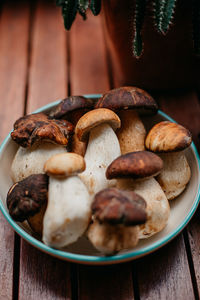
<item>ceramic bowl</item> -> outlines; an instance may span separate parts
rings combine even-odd
[[[57,250],[46,245],[40,240],[35,237],[28,226],[13,221],[8,212],[6,204],[6,197],[8,190],[12,184],[10,168],[11,170],[11,164],[18,147],[11,139],[9,134],[0,147],[0,208],[4,216],[16,232],[29,243],[42,251],[61,259],[84,264],[112,264],[135,259],[148,254],[160,248],[177,236],[189,222],[193,215],[198,205],[200,198],[200,161],[198,153],[194,144],[193,144],[185,151],[192,173],[191,179],[185,191],[178,197],[174,200],[170,202],[171,211],[167,226],[159,233],[147,239],[140,240],[137,246],[132,250],[122,251],[115,255],[111,256],[104,256],[94,249],[85,236],[81,238],[76,242],[62,250]],[[148,131],[154,124],[164,120],[168,120],[174,122],[170,117],[161,111],[160,110],[156,116],[148,116],[142,117],[144,123]],[[48,104],[36,111],[38,112],[47,111],[51,109],[60,102],[59,101]],[[88,95],[88,97],[98,98],[101,95]]]

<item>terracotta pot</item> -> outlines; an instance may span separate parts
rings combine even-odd
[[[134,0],[128,0],[124,1],[118,0],[103,0],[103,12],[105,33],[114,75],[114,86],[133,85],[143,88],[157,90],[196,87],[200,81],[200,58],[194,55],[192,35],[192,8],[191,1],[183,0],[178,1],[174,18],[174,23],[165,37],[157,32],[153,23],[153,18],[150,14],[152,10],[148,9],[142,33],[144,45],[144,51],[140,59],[135,58],[132,51],[133,31]]]

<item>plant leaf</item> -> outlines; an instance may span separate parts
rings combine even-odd
[[[67,30],[69,30],[70,29],[73,22],[76,16],[78,9],[78,0],[65,0],[64,3],[63,5],[62,3],[62,13],[64,21],[64,25]]]
[[[78,10],[80,15],[82,16],[85,21],[86,18],[86,10],[88,9],[89,5],[89,0],[79,0]]]
[[[89,6],[93,14],[93,15],[97,16],[100,12],[101,8],[101,0],[91,0]]]
[[[176,3],[177,0],[155,0],[154,4],[155,8],[155,21],[157,29],[160,33],[165,34],[166,34],[169,29],[173,16]]]
[[[193,0],[193,34],[194,50],[197,55],[200,55],[200,1],[198,0]]]
[[[143,26],[145,13],[146,7],[146,0],[136,0],[135,12],[134,23],[134,31],[135,31],[133,43],[133,51],[134,55],[138,58],[141,56],[143,48],[143,44],[142,40],[141,31]]]

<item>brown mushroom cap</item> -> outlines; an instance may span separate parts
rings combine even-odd
[[[161,170],[163,167],[163,162],[161,158],[155,154],[151,152],[145,151],[139,151],[137,152],[131,152],[121,156],[117,158],[109,165],[107,169],[106,174],[107,179],[120,178],[131,178],[135,179],[144,178],[152,176],[156,176]]]
[[[92,204],[92,211],[95,217],[100,223],[119,224],[123,224],[129,226],[145,223],[147,219],[146,208],[146,203],[144,199],[133,191],[129,191],[121,190],[114,188],[108,188],[101,191],[95,195],[94,201]]]
[[[14,126],[14,130],[11,134],[12,139],[21,146],[27,148],[25,147],[30,147],[35,144],[39,144],[43,140],[54,143],[62,145],[67,145],[68,141],[70,137],[73,133],[74,126],[69,122],[65,120],[60,120],[50,119],[46,114],[42,113],[38,113],[36,114],[31,114],[20,118],[15,122]]]
[[[23,221],[39,212],[41,207],[47,202],[48,192],[48,176],[45,174],[35,174],[31,175],[23,180],[14,184],[9,190],[7,196],[7,206],[10,214],[12,218],[16,221]]]
[[[137,109],[139,113],[156,113],[158,109],[158,107],[154,99],[145,91],[141,89],[134,87],[129,86],[127,87],[122,87],[115,89],[112,90],[102,96],[97,103],[95,107],[98,108],[102,108],[102,107],[110,109],[116,111],[126,109]]]
[[[111,110],[104,108],[100,108],[88,112],[81,117],[78,122],[75,128],[75,133],[80,141],[85,141],[91,129],[92,129],[101,124],[106,123],[108,124],[115,130],[121,126],[121,122],[118,116]]]
[[[145,144],[146,148],[154,152],[172,152],[184,150],[186,148],[191,144],[192,140],[192,135],[187,129],[180,125],[172,122],[167,121],[163,121],[153,126],[153,127],[148,134],[146,138]]]
[[[51,111],[49,115],[54,118],[56,119],[60,119],[68,117],[69,113],[73,111],[87,109],[92,109],[94,106],[95,102],[93,99],[82,97],[84,96],[71,96],[64,99],[57,105],[55,109]]]

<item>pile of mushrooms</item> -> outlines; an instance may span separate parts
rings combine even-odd
[[[187,160],[183,152],[191,143],[192,139],[190,132],[180,125],[169,122],[161,122],[153,127],[148,134],[139,116],[141,114],[155,114],[158,109],[156,102],[148,93],[135,87],[122,87],[110,91],[102,96],[96,103],[91,99],[80,96],[74,96],[63,99],[50,113],[38,113],[25,116],[16,121],[11,137],[20,146],[11,165],[11,171],[14,184],[9,190],[7,196],[7,205],[10,214],[15,221],[22,222],[27,221],[34,233],[40,236],[46,245],[60,249],[77,241],[81,236],[86,235],[93,246],[105,255],[110,255],[122,250],[135,248],[140,239],[148,238],[160,231],[167,225],[170,213],[169,200],[173,199],[182,193],[190,179],[191,173]]]

